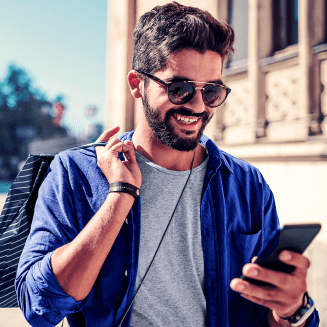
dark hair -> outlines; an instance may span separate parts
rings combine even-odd
[[[156,6],[150,11],[142,15],[134,30],[133,37],[134,48],[132,64],[132,69],[144,71],[150,73],[165,69],[170,55],[175,54],[184,49],[193,49],[201,53],[204,53],[209,50],[219,53],[223,60],[233,51],[234,35],[234,31],[230,26],[219,22],[208,12],[195,7],[181,5],[175,1],[162,6]]]

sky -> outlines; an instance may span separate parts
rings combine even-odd
[[[75,133],[81,133],[88,124],[103,121],[104,117],[106,43],[107,21],[107,0],[1,0],[0,5],[0,80],[6,76],[8,65],[13,64],[25,69],[32,78],[34,86],[44,92],[50,100],[54,100],[57,95],[63,95],[66,107],[62,124],[68,126]],[[99,113],[92,119],[84,117],[85,108],[94,105],[99,108]]]

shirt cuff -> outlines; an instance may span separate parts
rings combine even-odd
[[[267,316],[270,309],[266,307],[259,305],[258,306],[257,317],[260,324],[260,326],[266,327],[270,327],[267,320]]]
[[[33,265],[26,277],[26,286],[30,294],[32,301],[32,308],[37,314],[41,315],[47,312],[53,311],[63,316],[66,316],[71,313],[76,312],[81,310],[81,304],[82,300],[77,301],[72,297],[66,294],[60,285],[53,273],[50,261],[53,252],[50,252],[41,260]]]
[[[269,327],[268,321],[267,320],[267,316],[270,309],[266,307],[260,306],[258,308],[257,316],[261,326],[265,327]],[[305,327],[318,327],[320,321],[318,311],[315,309],[313,313],[307,319]]]
[[[319,317],[318,311],[315,309],[313,313],[308,317],[305,327],[318,327],[319,325],[320,320]]]

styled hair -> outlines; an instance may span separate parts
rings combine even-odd
[[[156,71],[165,69],[170,55],[175,54],[185,49],[192,49],[204,54],[208,50],[216,52],[224,59],[233,52],[234,32],[231,27],[218,21],[208,12],[195,7],[181,5],[175,1],[164,5],[155,7],[141,16],[134,30],[133,37],[134,49],[132,63],[132,69],[137,70],[142,70],[149,73],[155,73]]]

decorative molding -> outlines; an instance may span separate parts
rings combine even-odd
[[[322,139],[317,141],[299,142],[278,143],[272,144],[267,143],[263,144],[236,145],[232,146],[220,144],[219,148],[236,157],[248,161],[286,161],[300,161],[304,160],[315,161],[327,161],[327,140]]]
[[[259,60],[259,64],[263,67],[278,63],[287,61],[291,59],[299,57],[298,56],[298,54],[297,45],[290,47],[283,50],[285,51],[277,53],[275,55],[263,58],[264,59]],[[263,68],[264,70],[268,70],[267,68]]]
[[[229,81],[228,85],[232,90],[227,99],[223,111],[223,123],[226,128],[246,124],[253,120],[253,117],[249,117],[250,113],[249,107],[251,102],[249,98],[250,90],[250,84],[248,79],[243,79],[236,81]]]
[[[266,119],[270,122],[290,120],[296,120],[301,118],[301,109],[299,101],[300,95],[300,72],[298,66],[293,66],[283,70],[270,72],[266,76],[266,93],[268,97],[266,104]]]
[[[318,54],[323,52],[327,52],[327,44],[325,43],[323,44],[317,45],[312,48],[312,50],[314,54]]]

